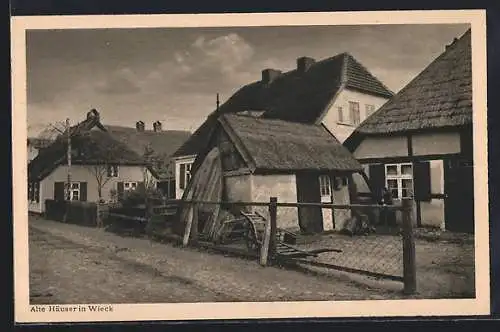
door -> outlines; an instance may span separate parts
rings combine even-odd
[[[317,203],[321,202],[320,188],[319,183],[318,175],[313,173],[302,173],[296,175],[297,197],[299,203]],[[304,206],[298,208],[299,220],[299,225],[303,233],[317,233],[323,231],[323,226],[322,209],[318,206]]]
[[[322,203],[333,203],[332,194],[332,188],[331,177],[328,175],[319,175],[319,182],[320,198]],[[333,230],[334,228],[332,208],[322,208],[322,222],[323,230]]]
[[[474,196],[473,173],[473,166],[471,162],[455,160],[444,161],[445,167],[444,179],[445,181],[445,227],[448,231],[474,233]]]

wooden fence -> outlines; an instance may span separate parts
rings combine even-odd
[[[191,205],[193,208],[193,217],[188,219],[184,229],[182,243],[185,247],[191,243],[198,244],[197,206],[215,204],[213,205],[250,206],[254,206],[267,207],[269,212],[269,218],[267,219],[259,255],[259,261],[261,265],[266,266],[273,260],[278,260],[287,259],[276,255],[278,241],[276,236],[277,232],[277,212],[280,207],[317,207],[329,209],[369,209],[389,211],[400,211],[402,214],[401,243],[402,256],[402,276],[379,273],[371,271],[367,268],[353,268],[311,260],[293,259],[288,260],[288,263],[296,263],[307,264],[319,267],[345,271],[355,273],[381,278],[389,279],[404,282],[404,294],[414,294],[416,291],[416,274],[415,245],[412,216],[412,207],[411,200],[407,199],[403,200],[401,205],[395,205],[355,204],[343,205],[328,203],[298,203],[278,202],[277,197],[271,197],[269,202],[235,202],[201,201],[194,200],[190,201],[183,201],[181,205]],[[381,243],[379,247],[384,246]]]

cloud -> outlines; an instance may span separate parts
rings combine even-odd
[[[95,88],[98,92],[106,94],[131,94],[136,93],[141,91],[141,89],[137,82],[140,80],[135,73],[129,68],[125,67],[114,71],[107,79],[97,82]]]

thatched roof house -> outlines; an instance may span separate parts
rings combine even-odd
[[[453,230],[472,231],[473,227],[472,122],[472,80],[471,33],[470,29],[444,47],[444,52],[433,61],[395,96],[361,124],[344,143],[365,166],[375,187],[388,187],[396,199],[411,198],[415,200],[415,217],[419,225],[430,225]]]
[[[169,174],[169,158],[171,153],[180,146],[189,135],[189,132],[161,130],[161,123],[155,121],[153,130],[145,130],[143,123],[138,122],[137,128],[129,128],[114,126],[104,126],[101,122],[99,113],[95,110],[91,110],[84,121],[70,127],[71,147],[71,168],[72,186],[75,186],[75,196],[80,200],[96,201],[100,199],[112,199],[112,191],[117,191],[118,195],[127,190],[136,188],[142,183],[148,180],[148,186],[158,184],[163,178]],[[67,180],[67,152],[68,146],[67,131],[57,137],[53,143],[41,151],[29,164],[28,169],[30,211],[43,212],[45,199],[59,199],[64,198],[64,187]]]
[[[209,138],[207,147],[199,153],[194,165],[194,176],[184,194],[183,199],[190,199],[224,201],[265,202],[272,196],[276,196],[280,202],[326,202],[325,198],[339,204],[348,204],[350,197],[348,182],[353,173],[361,172],[362,168],[345,147],[322,125],[312,125],[296,123],[281,120],[258,118],[252,116],[225,114],[220,117]],[[341,228],[350,215],[347,211],[336,211],[333,215],[330,209],[309,208],[280,208],[278,212],[278,224],[280,228],[299,229],[308,232],[320,232],[326,229]],[[265,210],[256,207],[255,210],[267,214]],[[207,207],[213,213],[219,213],[212,207]]]
[[[261,80],[245,85],[236,92],[215,111],[208,116],[206,120],[173,155],[174,159],[182,165],[192,163],[195,157],[207,145],[207,139],[216,125],[218,117],[222,114],[235,114],[242,113],[264,118],[276,119],[305,124],[322,124],[342,142],[350,133],[365,117],[392,97],[393,93],[364,66],[349,53],[343,53],[318,61],[308,57],[297,58],[297,67],[287,72],[282,72],[275,69],[263,69]],[[178,188],[178,192],[181,196],[184,188]]]

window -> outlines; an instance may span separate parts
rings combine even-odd
[[[320,192],[322,197],[323,196],[331,196],[331,190],[330,177],[327,175],[321,175],[319,178]]]
[[[403,164],[389,164],[385,165],[386,177],[386,185],[388,189],[391,193],[394,199],[409,198],[413,198],[414,187],[413,184],[413,165],[410,163]]]
[[[71,185],[70,196],[70,200],[79,201],[80,199],[80,191],[81,187],[80,186],[80,182],[72,182]]]
[[[339,123],[343,123],[344,122],[344,118],[343,109],[342,107],[338,107],[337,109],[338,113],[338,121]]]
[[[375,106],[370,104],[366,104],[365,107],[366,117],[369,117],[375,110]]]
[[[107,177],[118,177],[118,166],[116,165],[108,165],[107,168]]]
[[[351,124],[355,126],[359,125],[360,123],[360,112],[359,103],[357,102],[349,102],[350,118]]]
[[[179,185],[180,189],[185,189],[191,178],[191,175],[192,163],[183,163],[181,164],[180,165],[180,181]]]
[[[28,200],[31,202],[39,202],[40,196],[39,190],[40,188],[40,183],[38,182],[30,182],[28,185]]]
[[[124,190],[127,191],[135,190],[137,187],[137,182],[124,182]]]

